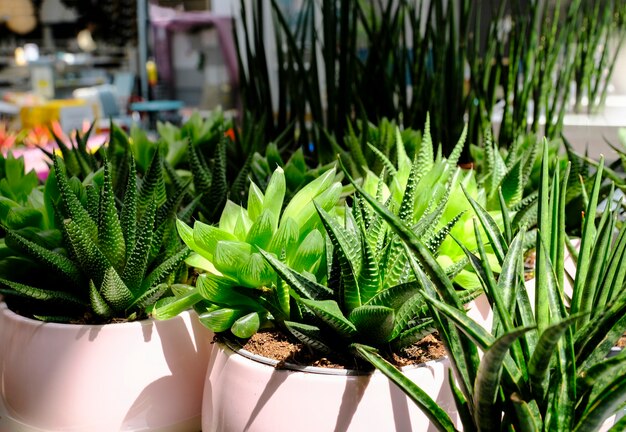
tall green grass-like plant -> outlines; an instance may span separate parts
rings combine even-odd
[[[610,1],[605,3],[595,2],[581,2],[581,12],[577,21],[580,33],[577,39],[575,69],[574,73],[576,88],[574,110],[581,113],[582,109],[583,96],[587,99],[587,113],[596,113],[604,104],[617,58],[626,38],[626,5],[620,1]]]
[[[47,321],[100,323],[116,319],[134,319],[146,317],[145,309],[170,290],[170,285],[177,281],[176,273],[189,251],[181,246],[174,229],[173,218],[185,189],[169,197],[165,193],[160,157],[157,151],[146,175],[138,188],[133,157],[129,158],[128,179],[122,203],[116,201],[109,165],[105,159],[101,184],[88,182],[84,184],[75,177],[70,178],[58,157],[53,156],[54,169],[46,186],[46,201],[62,234],[59,244],[50,244],[43,236],[27,235],[21,231],[7,229],[0,273],[0,291],[11,308],[24,315]]]
[[[484,245],[479,243],[477,252],[466,251],[468,257],[481,277],[483,288],[494,310],[494,324],[491,334],[466,316],[448,278],[424,245],[401,220],[381,207],[372,196],[364,196],[402,238],[410,251],[413,270],[421,285],[421,293],[430,306],[435,324],[448,352],[455,374],[453,393],[465,430],[582,431],[597,430],[605,419],[616,413],[625,401],[626,356],[606,357],[625,330],[626,292],[624,288],[626,229],[621,228],[615,238],[617,210],[606,210],[598,222],[595,218],[602,175],[602,161],[595,179],[583,220],[581,243],[571,295],[565,291],[566,276],[563,263],[566,238],[564,205],[569,171],[549,173],[546,147],[544,146],[538,201],[538,230],[536,250],[534,306],[524,283],[523,261],[525,229],[521,229],[512,239],[510,224],[502,233],[483,208],[476,207],[478,222],[488,234],[492,247],[500,252],[501,271],[497,279],[487,262]],[[454,430],[448,415],[432,408],[432,401],[418,388],[419,384],[399,380],[398,371],[388,366],[373,349],[357,345],[356,350],[402,387],[426,412],[439,430]],[[619,421],[612,430],[623,430],[623,421]],[[477,347],[485,353],[479,359]]]
[[[578,94],[588,94],[594,106],[602,102],[623,38],[623,5],[617,1],[598,2],[529,0],[498,0],[487,8],[484,2],[435,0],[386,2],[332,1],[303,1],[298,16],[290,20],[276,1],[254,2],[241,0],[241,32],[236,32],[244,106],[256,120],[267,122],[267,142],[272,141],[294,123],[290,141],[306,150],[313,142],[319,159],[325,162],[334,157],[333,141],[342,139],[356,119],[376,123],[385,118],[393,119],[404,129],[424,124],[428,112],[432,115],[435,142],[442,143],[445,155],[450,152],[465,123],[469,122],[469,142],[478,143],[495,116],[501,118],[497,140],[503,146],[513,145],[519,134],[543,132],[550,140],[560,136],[565,113],[572,108],[572,84],[578,83]]]

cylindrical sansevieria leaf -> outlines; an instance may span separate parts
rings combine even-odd
[[[309,233],[298,247],[292,259],[288,263],[292,269],[299,272],[308,271],[314,273],[325,251],[326,244],[324,238],[319,230],[315,229]]]
[[[274,234],[275,228],[275,222],[276,218],[271,210],[265,209],[252,225],[246,237],[246,242],[264,249],[266,249],[270,242]]]
[[[209,260],[212,259],[218,242],[223,240],[226,241],[235,241],[238,239],[233,235],[214,226],[208,225],[199,221],[194,222],[193,235],[193,239],[196,246],[193,250]]]
[[[273,225],[274,230],[276,229],[280,215],[286,190],[285,176],[282,167],[277,167],[271,177],[265,192],[264,209],[271,211],[274,216]]]
[[[253,182],[250,182],[250,186],[248,194],[248,199],[247,208],[248,214],[252,221],[256,221],[262,212],[264,208],[263,206],[264,202],[264,195],[257,185]]]
[[[239,280],[243,286],[247,286],[253,288],[268,286],[272,283],[275,276],[273,269],[259,253],[256,252],[251,254],[248,260],[240,263],[237,274]]]

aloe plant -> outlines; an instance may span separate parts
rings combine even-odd
[[[278,281],[278,277],[256,248],[261,248],[279,257],[315,281],[325,277],[324,251],[326,246],[321,230],[321,222],[315,210],[315,203],[327,211],[333,211],[340,197],[342,186],[335,179],[336,169],[329,170],[306,185],[283,206],[286,187],[285,174],[280,166],[274,172],[264,193],[255,184],[251,182],[246,209],[230,201],[225,206],[217,226],[209,225],[197,220],[192,227],[179,220],[177,224],[180,237],[194,253],[187,259],[187,263],[202,272],[198,277],[195,288],[180,292],[160,302],[151,314],[158,318],[167,318],[195,305],[201,320],[206,326],[216,332],[231,332],[237,337],[248,338],[271,319],[279,322],[287,319],[292,314],[288,288]]]
[[[486,211],[477,206],[478,223],[488,234],[492,247],[497,250],[502,269],[497,280],[487,261],[484,244],[479,242],[477,255],[468,250],[466,254],[481,277],[484,290],[494,310],[494,324],[491,334],[466,316],[448,277],[425,246],[405,223],[381,206],[374,197],[364,195],[371,206],[387,220],[412,252],[410,259],[414,273],[420,282],[422,295],[430,306],[435,324],[446,347],[456,376],[452,389],[464,430],[523,430],[578,431],[597,430],[605,419],[616,413],[626,401],[623,385],[626,380],[626,356],[606,357],[626,329],[624,277],[626,227],[614,237],[618,210],[605,211],[599,222],[595,219],[602,176],[603,161],[599,166],[588,201],[571,295],[565,291],[564,249],[566,244],[564,200],[567,194],[569,167],[562,173],[556,168],[551,180],[548,167],[547,148],[544,144],[539,190],[538,233],[536,238],[535,299],[532,306],[524,283],[523,262],[525,228],[520,229],[515,237],[503,204],[505,230],[501,231]],[[451,419],[440,409],[433,408],[433,401],[419,388],[419,384],[400,380],[399,372],[388,365],[375,350],[358,344],[355,349],[403,388],[429,416],[439,430],[455,430]],[[619,421],[611,430],[623,430],[623,421]],[[479,358],[477,347],[485,353]]]
[[[70,178],[59,158],[53,155],[53,170],[46,186],[46,194],[62,234],[60,244],[55,245],[6,227],[6,246],[0,267],[0,290],[10,307],[25,315],[48,321],[72,322],[76,321],[107,322],[113,319],[134,319],[146,317],[145,309],[170,290],[170,285],[177,281],[176,273],[190,251],[181,247],[174,228],[174,216],[186,188],[182,188],[174,195],[166,196],[160,158],[157,152],[145,177],[141,178],[141,186],[137,187],[134,160],[131,155],[129,160],[127,185],[122,203],[116,202],[109,164],[105,160],[101,173],[101,183],[94,181],[98,176],[90,175],[85,185],[75,177]]]

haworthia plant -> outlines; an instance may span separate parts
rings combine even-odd
[[[327,275],[325,284],[314,282],[303,273],[284,263],[265,251],[260,251],[268,262],[291,289],[291,294],[296,304],[302,311],[300,319],[279,323],[297,339],[316,350],[326,352],[350,352],[350,344],[359,343],[382,348],[395,352],[418,341],[434,330],[427,305],[420,293],[418,283],[410,270],[403,245],[398,236],[389,230],[383,218],[369,209],[357,194],[353,209],[346,209],[345,220],[341,223],[318,206],[319,213],[329,238],[329,246],[326,250]],[[436,233],[430,228],[441,216],[440,211],[436,207],[422,217],[422,222],[415,225],[413,232],[435,252],[456,220]],[[410,220],[411,212],[406,211],[415,198],[416,188],[407,187],[403,201],[404,205],[397,211],[401,219]],[[463,297],[467,302],[472,296],[472,292],[464,292]]]
[[[441,151],[436,151],[431,134],[429,120],[418,140],[400,132],[399,128],[395,128],[392,135],[392,143],[384,146],[393,148],[393,152],[388,149],[385,153],[395,155],[391,160],[382,152],[375,153],[375,158],[383,169],[380,177],[367,168],[363,184],[364,189],[371,195],[376,195],[378,188],[382,186],[382,196],[378,198],[381,203],[388,199],[397,208],[404,206],[402,218],[410,225],[427,225],[426,239],[440,231],[435,248],[431,247],[442,266],[453,268],[465,259],[465,254],[452,238],[463,239],[464,245],[473,250],[477,246],[471,222],[473,208],[464,196],[464,191],[470,194],[475,201],[485,206],[487,199],[484,189],[478,187],[474,171],[461,169],[457,166],[460,155],[465,144],[466,130],[462,133],[452,152],[447,158],[442,156]],[[459,268],[454,282],[465,288],[474,289],[481,285],[468,263],[467,269]],[[406,259],[399,241],[396,247],[401,251],[393,256],[399,256],[406,264]],[[413,157],[409,156],[406,143],[411,142]],[[497,265],[496,256],[490,253],[492,264]],[[348,170],[350,161],[341,158]],[[408,199],[404,197],[410,189],[412,193]],[[491,212],[499,220],[499,212]]]
[[[237,337],[248,338],[270,319],[278,321],[287,320],[292,314],[288,285],[282,283],[273,269],[264,259],[259,249],[265,250],[303,272],[314,282],[326,276],[324,254],[326,246],[320,219],[316,211],[316,205],[328,212],[333,212],[339,200],[342,188],[341,184],[335,180],[335,169],[328,170],[319,177],[306,185],[284,205],[286,189],[285,174],[281,168],[276,168],[264,192],[254,183],[250,183],[246,208],[228,200],[216,227],[196,220],[192,228],[180,220],[177,224],[179,234],[193,253],[186,262],[201,272],[194,289],[181,290],[175,295],[160,302],[152,313],[156,318],[168,318],[195,304],[201,320],[205,325],[216,332],[230,331]]]
[[[551,177],[548,166],[547,149],[544,144],[538,196],[538,221],[539,233],[536,237],[535,288],[535,304],[532,308],[524,281],[523,266],[525,229],[520,229],[511,240],[505,232],[514,232],[509,224],[502,233],[486,211],[478,211],[476,225],[488,232],[491,246],[503,252],[499,259],[502,269],[497,280],[488,262],[484,245],[480,240],[477,253],[466,250],[467,255],[479,275],[495,316],[491,334],[469,318],[458,302],[450,280],[421,241],[402,220],[378,204],[374,197],[364,195],[365,199],[386,219],[412,252],[410,258],[413,271],[420,282],[422,295],[432,309],[434,323],[448,352],[455,374],[453,392],[464,430],[585,431],[598,430],[604,421],[621,409],[626,400],[626,357],[621,353],[614,357],[608,355],[626,329],[626,293],[623,267],[626,263],[625,227],[615,236],[618,211],[609,208],[598,222],[593,216],[596,212],[602,178],[603,160],[599,165],[585,211],[580,249],[571,295],[565,289],[567,276],[563,263],[566,243],[564,206],[568,182],[569,166],[562,172],[557,168]],[[424,409],[439,430],[455,430],[448,414],[433,407],[433,401],[415,383],[398,380],[399,371],[389,367],[375,351],[356,346],[357,351],[397,383]],[[622,430],[623,422],[618,422],[611,430]],[[478,357],[476,346],[484,352],[482,359]]]
[[[146,317],[145,309],[170,290],[170,285],[175,282],[178,269],[189,253],[188,249],[181,247],[174,228],[175,213],[185,188],[178,190],[177,194],[167,197],[162,187],[163,182],[160,155],[156,153],[146,176],[141,179],[139,187],[132,155],[128,160],[128,178],[122,202],[116,201],[109,164],[105,160],[102,171],[102,184],[92,183],[83,184],[74,177],[69,177],[61,160],[52,154],[54,170],[50,175],[50,191],[58,189],[58,199],[51,204],[61,223],[62,241],[55,247],[31,239],[19,231],[7,228],[6,245],[0,268],[0,290],[9,306],[22,314],[43,320],[67,322],[107,322],[113,319],[133,319]],[[11,262],[21,266],[6,265]]]

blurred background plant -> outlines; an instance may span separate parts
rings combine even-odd
[[[579,106],[585,95],[590,111],[597,111],[603,104],[617,55],[625,36],[624,19],[626,8],[621,1],[581,2],[498,0],[485,7],[484,2],[459,1],[397,1],[368,3],[354,0],[345,2],[304,0],[296,14],[291,14],[276,0],[251,3],[241,0],[240,31],[236,33],[241,79],[243,107],[255,119],[265,122],[265,141],[270,142],[289,129],[287,141],[293,150],[301,146],[308,155],[315,153],[322,164],[334,158],[333,137],[345,150],[347,143],[340,142],[357,119],[377,123],[386,117],[404,128],[421,126],[430,112],[435,143],[441,143],[445,155],[451,151],[465,123],[469,122],[469,143],[478,143],[487,128],[502,147],[510,146],[519,134],[544,132],[550,140],[560,136],[565,113]],[[460,161],[469,161],[469,152],[465,150]]]

